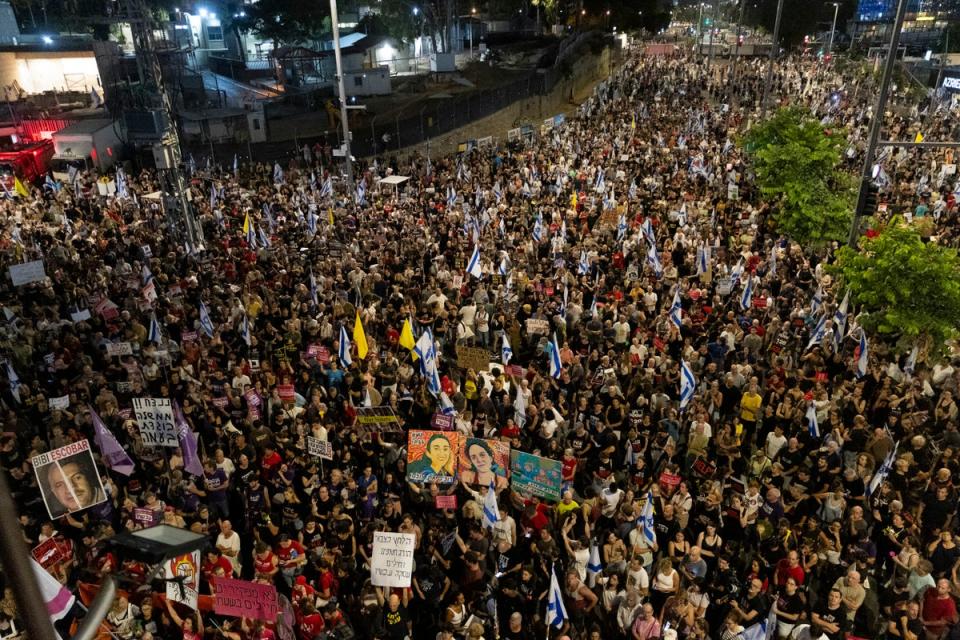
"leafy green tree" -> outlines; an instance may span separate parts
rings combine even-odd
[[[956,250],[931,243],[924,242],[920,232],[896,217],[874,237],[863,237],[859,250],[845,246],[836,251],[837,262],[828,269],[840,277],[843,287],[849,287],[852,302],[862,306],[861,324],[868,330],[896,343],[898,351],[906,351],[918,344],[922,353],[943,354],[948,340],[960,334],[960,262]]]
[[[776,202],[775,221],[780,230],[801,243],[817,245],[844,239],[849,231],[855,198],[853,177],[839,169],[846,142],[842,130],[830,129],[801,109],[787,108],[778,111],[768,119],[752,127],[741,140],[754,169],[756,182],[762,193]]]
[[[329,23],[329,8],[326,2],[303,2],[299,0],[272,0],[268,2],[259,2],[244,6],[246,16],[233,20],[231,24],[240,30],[251,31],[264,40],[271,41],[277,46],[285,44],[310,43],[330,28]]]

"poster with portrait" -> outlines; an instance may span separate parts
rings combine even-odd
[[[70,513],[75,513],[106,501],[107,497],[90,449],[89,441],[85,439],[33,457],[31,461],[50,518],[55,519]]]
[[[508,485],[508,472],[510,465],[510,446],[503,441],[475,438],[466,438],[462,440],[459,456],[458,476],[461,482],[475,486],[489,486],[492,481],[499,491]]]
[[[515,450],[511,450],[511,482],[513,490],[521,494],[535,495],[553,501],[559,501],[561,492],[562,478],[561,472],[562,462]]]
[[[198,606],[199,572],[201,566],[200,551],[196,550],[191,552],[170,558],[164,562],[166,585],[166,594],[167,598],[186,605],[195,610]]]
[[[435,482],[443,484],[452,483],[456,475],[459,439],[459,433],[438,431],[410,430],[408,440],[407,479],[411,482]]]

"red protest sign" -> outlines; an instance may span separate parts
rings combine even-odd
[[[294,385],[290,384],[284,384],[282,385],[277,385],[278,394],[281,400],[285,402],[294,402],[295,396]]]
[[[276,587],[247,581],[224,578],[217,578],[214,582],[215,593],[214,598],[214,612],[220,615],[251,618],[271,622],[276,621],[278,610]]]
[[[431,426],[438,430],[445,431],[449,431],[453,430],[455,421],[453,416],[443,414],[438,412],[433,414],[431,421]]]
[[[181,337],[182,341],[186,342],[190,342],[197,341],[198,337],[198,331],[190,331],[188,332],[182,332]]]
[[[517,365],[506,365],[504,369],[506,374],[515,377],[519,378],[524,377],[526,372],[524,368]]]
[[[330,350],[326,347],[321,347],[317,350],[316,357],[317,361],[321,364],[328,364],[330,360]]]
[[[49,538],[32,549],[31,553],[33,557],[43,568],[48,569],[60,562],[63,558],[62,552],[53,538]]]
[[[435,498],[435,509],[457,509],[457,495],[437,495]]]
[[[665,342],[658,336],[653,338],[653,344],[656,349],[660,351],[665,351]]]
[[[767,307],[767,298],[762,296],[757,297],[753,297],[752,302],[754,307],[759,309],[763,309]]]

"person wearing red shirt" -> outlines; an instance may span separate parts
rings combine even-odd
[[[271,443],[266,443],[264,447],[261,463],[261,476],[266,481],[270,480],[273,476],[276,470],[282,463],[282,458]]]
[[[327,559],[321,559],[318,563],[320,575],[317,581],[318,586],[317,591],[317,602],[320,607],[325,606],[332,598],[336,596],[339,586],[339,582],[333,572],[330,563]]]
[[[805,573],[803,568],[799,562],[799,557],[796,551],[790,550],[786,557],[779,560],[776,566],[775,577],[775,584],[779,587],[784,587],[788,578],[793,578],[799,587],[804,584]]]
[[[255,572],[255,579],[261,581],[268,583],[272,583],[274,576],[277,572],[279,567],[279,561],[277,555],[273,553],[269,546],[262,541],[256,544],[254,560]]]
[[[937,582],[936,587],[928,587],[923,595],[921,617],[929,638],[943,637],[950,627],[958,621],[958,614],[956,605],[950,592],[950,581],[941,577]]]
[[[301,602],[314,602],[316,591],[307,581],[306,577],[302,575],[297,577],[291,592],[291,598],[292,604],[296,607]]]
[[[301,543],[293,539],[287,534],[282,534],[280,538],[279,544],[275,551],[279,561],[280,570],[283,577],[287,584],[292,587],[295,577],[301,574],[306,563],[307,559],[306,551]]]
[[[216,548],[208,550],[201,569],[204,580],[208,583],[214,575],[215,569],[219,567],[223,569],[223,576],[232,577],[233,573],[233,564]]]
[[[321,634],[326,625],[323,616],[316,609],[312,603],[304,601],[299,608],[299,613],[297,623],[297,633],[299,640],[313,640]]]

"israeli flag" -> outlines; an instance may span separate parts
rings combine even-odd
[[[505,237],[505,219],[502,215],[499,219],[498,226],[498,230],[501,237]]]
[[[906,362],[904,366],[904,371],[908,376],[912,376],[915,370],[916,362],[918,355],[919,349],[918,345],[914,345]]]
[[[750,308],[752,302],[753,284],[754,278],[748,276],[746,284],[740,300],[741,309],[745,311]]]
[[[596,543],[591,542],[590,547],[590,553],[587,566],[588,586],[591,588],[595,588],[597,576],[603,571],[603,565],[600,558],[599,549]]]
[[[858,355],[856,365],[856,372],[857,378],[861,378],[866,375],[868,363],[868,344],[865,331],[861,328],[861,334],[858,349]]]
[[[240,334],[244,342],[248,347],[251,346],[251,336],[248,318],[246,314],[244,314],[242,321],[240,330]]]
[[[634,178],[630,184],[629,188],[628,193],[630,199],[635,199],[637,192],[637,186]]]
[[[457,195],[456,189],[450,184],[447,189],[447,207],[452,208],[455,206]]]
[[[645,219],[642,225],[641,224],[641,229],[646,240],[649,245],[654,246],[656,245],[656,238],[654,230],[652,224],[652,220],[648,215]]]
[[[201,300],[199,307],[199,313],[200,327],[204,334],[212,338],[215,332],[215,328],[205,304]]]
[[[627,232],[627,228],[626,215],[622,214],[619,218],[618,224],[617,237],[618,241],[622,241],[626,236]]]
[[[432,338],[432,334],[428,331],[424,331],[415,346],[414,350],[420,361],[421,374],[424,376],[427,384],[428,391],[437,398],[441,392],[440,381],[437,367],[436,354],[436,348]]]
[[[680,296],[680,288],[678,284],[676,288],[675,293],[670,311],[670,320],[676,327],[679,332],[682,325],[682,308]]]
[[[701,245],[697,251],[697,275],[705,274],[709,271],[710,261],[710,247],[707,245]]]
[[[312,208],[308,213],[306,219],[307,226],[311,234],[312,235],[316,234],[317,228],[317,217]]]
[[[821,343],[825,335],[826,330],[827,318],[826,313],[820,317],[820,318],[812,333],[810,340],[806,348],[807,351],[814,346]]]
[[[148,265],[144,264],[142,268],[141,273],[142,285],[145,286],[151,282],[154,278],[154,277]]]
[[[600,192],[605,191],[605,173],[603,169],[599,169],[596,176],[594,186],[595,191]]]
[[[21,399],[19,390],[20,384],[20,380],[17,374],[13,368],[9,360],[8,359],[5,363],[6,372],[9,383],[9,389],[17,404],[21,403]]]
[[[554,379],[558,379],[561,377],[562,367],[560,356],[560,351],[556,335],[554,332],[552,341],[550,344],[550,374]]]
[[[846,326],[849,298],[849,290],[847,290],[841,303],[834,315],[834,321],[837,327],[834,338],[836,349],[839,353],[842,345],[843,336]]]
[[[268,222],[270,233],[275,233],[275,221],[272,213],[272,209],[269,204],[265,203],[264,202],[262,210]]]
[[[507,365],[512,358],[513,353],[506,331],[502,335],[502,346],[501,357],[503,365]]]
[[[502,199],[502,192],[501,187],[498,180],[493,187],[493,192],[496,199],[499,204]]]
[[[463,180],[465,176],[464,168],[462,160],[458,160],[457,165],[456,179],[459,182]]]
[[[743,260],[741,259],[733,268],[730,273],[730,282],[731,288],[736,287],[740,280],[743,274]]]
[[[682,412],[693,398],[696,386],[696,381],[691,369],[685,360],[681,360],[680,383],[680,409]]]
[[[660,278],[663,274],[663,268],[655,245],[650,245],[647,255],[647,261],[648,263],[654,271],[657,278]]]
[[[498,270],[498,274],[501,276],[506,276],[509,271],[509,263],[505,254],[500,263]]]
[[[45,175],[44,188],[55,192],[59,191],[61,187],[60,183],[54,180],[50,174]]]
[[[445,392],[441,391],[439,395],[439,402],[441,409],[441,413],[444,415],[456,415],[456,409],[452,402]],[[369,393],[367,393],[365,397],[369,398]]]
[[[479,244],[475,244],[475,248],[467,266],[467,273],[479,279],[482,278],[482,271],[480,263],[480,249]]]
[[[539,244],[543,239],[543,229],[542,214],[538,214],[537,218],[536,218],[532,233],[533,240]]]
[[[492,529],[495,523],[499,521],[499,510],[496,497],[495,483],[491,480],[489,487],[485,496],[482,511],[482,523],[485,528]]]
[[[892,469],[892,465],[896,459],[899,442],[897,442],[891,452],[887,455],[882,464],[871,479],[866,488],[866,495],[869,499],[879,487],[888,475]]]
[[[567,612],[563,600],[562,592],[553,566],[551,566],[551,573],[550,586],[546,611],[545,621],[548,627],[562,628],[568,619]]]
[[[342,367],[348,367],[352,364],[351,349],[351,345],[347,331],[345,327],[341,324],[340,332],[338,356]]]
[[[315,307],[318,306],[318,293],[316,281],[313,273],[311,268],[309,276],[310,297],[312,302]]]
[[[161,342],[162,338],[161,329],[155,314],[151,314],[151,319],[148,332],[148,341],[158,344]]]
[[[126,178],[125,173],[121,167],[118,167],[116,173],[116,193],[119,198],[129,198],[129,191]]]
[[[258,236],[261,247],[268,248],[272,245],[268,235],[263,231],[263,229],[258,227]]]
[[[246,240],[248,244],[251,249],[256,249],[257,246],[255,226],[252,222],[247,226]]]
[[[806,415],[808,426],[808,431],[812,439],[820,439],[820,432],[817,415],[815,403],[810,401],[807,408]]]
[[[590,264],[586,250],[582,250],[580,256],[579,264],[578,269],[578,274],[583,275],[588,274],[590,270]]]
[[[332,196],[333,192],[332,183],[332,177],[328,176],[322,185],[319,194],[321,198]]]
[[[280,184],[284,182],[284,172],[282,168],[278,162],[275,162],[273,170],[273,180],[275,184]]]
[[[521,191],[521,195],[527,198],[532,197],[532,191],[528,183],[524,181]]]
[[[823,295],[822,286],[818,286],[811,299],[811,315],[816,315],[820,310],[822,306]]]
[[[359,205],[365,205],[365,193],[366,191],[365,178],[360,181],[357,187],[356,194],[356,203]]]
[[[642,533],[648,544],[652,545],[656,544],[656,536],[654,518],[654,500],[651,491],[648,490],[645,503],[638,519],[638,523],[641,527]]]

